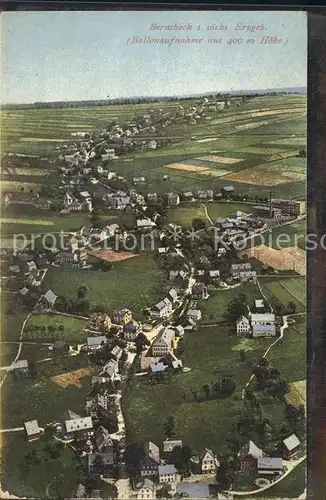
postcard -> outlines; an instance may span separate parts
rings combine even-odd
[[[318,243],[306,230],[307,128],[307,14],[299,11],[45,11],[5,12],[2,16],[1,145],[1,394],[1,498],[65,499],[86,498],[151,500],[156,498],[193,499],[303,499],[307,497],[306,404],[306,253]]]

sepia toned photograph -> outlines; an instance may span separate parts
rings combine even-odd
[[[307,215],[314,210],[307,205],[307,13],[297,11],[225,11],[31,11],[2,13],[1,94],[1,220],[0,457],[0,499],[116,499],[120,500],[189,499],[301,499],[307,499],[306,262],[309,251],[326,247],[326,239],[307,231]]]

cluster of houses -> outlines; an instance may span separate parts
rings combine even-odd
[[[301,444],[296,434],[291,434],[279,444],[279,456],[275,456],[271,457],[265,454],[263,450],[260,448],[251,440],[239,450],[238,456],[241,472],[245,474],[257,474],[261,477],[276,477],[282,474],[285,470],[284,459],[288,460],[289,459],[298,452]]]
[[[244,314],[237,320],[236,325],[236,331],[239,336],[252,336],[253,338],[260,337],[265,337],[276,336],[275,314],[265,312],[264,300],[258,298],[255,302],[255,313],[249,312],[249,319]]]

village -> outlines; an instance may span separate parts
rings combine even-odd
[[[38,380],[36,365],[42,362],[20,356],[24,345],[39,343],[59,359],[86,359],[87,367],[53,376],[51,380],[63,387],[78,385],[84,369],[91,374],[91,385],[84,402],[84,411],[68,406],[50,422],[44,423],[39,415],[30,420],[22,419],[20,430],[31,445],[43,441],[51,458],[60,456],[63,449],[71,448],[77,461],[80,480],[71,493],[71,498],[106,498],[101,489],[109,486],[111,495],[121,499],[190,498],[207,498],[226,499],[245,491],[249,493],[267,490],[288,475],[305,459],[305,407],[285,404],[289,385],[280,371],[269,364],[266,355],[273,346],[281,343],[289,325],[300,321],[297,302],[287,301],[282,309],[274,306],[261,287],[259,278],[297,278],[297,268],[283,268],[251,258],[247,249],[252,241],[273,230],[294,225],[306,218],[305,200],[274,197],[275,188],[269,188],[269,196],[239,192],[231,182],[218,189],[203,189],[166,191],[169,174],[161,174],[159,191],[151,191],[145,168],[129,176],[111,168],[116,160],[137,152],[148,152],[169,146],[173,140],[162,135],[171,124],[196,125],[212,114],[218,116],[226,109],[239,109],[244,102],[244,98],[226,99],[204,97],[197,105],[180,105],[174,114],[160,107],[120,124],[113,119],[102,132],[73,132],[72,143],[56,147],[56,158],[49,159],[58,176],[54,185],[44,185],[39,194],[26,190],[5,192],[2,198],[3,212],[36,210],[40,213],[55,212],[59,218],[59,231],[55,234],[14,235],[15,248],[1,250],[1,291],[14,298],[14,305],[7,306],[12,315],[22,310],[31,318],[53,318],[57,315],[84,321],[86,325],[73,341],[69,340],[69,328],[33,324],[21,329],[18,354],[11,364],[2,368],[9,380],[16,383],[29,379]],[[172,386],[179,375],[191,373],[193,366],[183,360],[188,336],[199,336],[202,328],[227,329],[229,338],[236,338],[242,346],[268,341],[264,354],[249,366],[251,377],[243,391],[231,456],[207,445],[195,450],[176,433],[173,414],[164,423],[165,440],[140,442],[130,439],[125,401],[135,381],[147,382],[149,389]],[[46,275],[62,271],[89,273],[95,272],[109,281],[118,261],[135,255],[154,260],[165,280],[158,299],[140,311],[128,307],[128,293],[125,293],[125,307],[111,307],[112,296],[107,295],[104,306],[88,301],[88,286],[76,286],[76,297],[65,296],[53,286],[46,287]],[[236,383],[228,371],[205,383],[202,395],[189,385],[183,399],[193,405],[235,397]],[[258,391],[265,391],[290,408],[281,439],[269,430],[270,423],[258,416],[260,405]],[[231,292],[234,296],[226,305],[227,315],[220,324],[210,320],[207,310],[211,297],[215,300]],[[194,217],[188,225],[169,222],[170,211],[198,206],[204,215]],[[3,155],[3,168],[31,167],[30,161],[14,155]],[[210,206],[232,206],[236,201],[237,207],[232,214],[221,218],[210,214]],[[72,220],[76,213],[85,214],[87,223],[66,231],[65,221]],[[34,449],[25,456],[29,466],[37,465]],[[247,351],[241,348],[238,355],[245,364]],[[301,147],[296,154],[303,157],[306,151]],[[218,306],[211,306],[213,317]],[[55,479],[52,488],[60,488]]]

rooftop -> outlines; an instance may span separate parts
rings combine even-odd
[[[93,429],[92,417],[83,417],[85,418],[81,418],[70,420],[65,421],[65,424],[67,433],[79,431],[84,430],[89,430]]]
[[[177,472],[177,470],[174,465],[170,464],[166,464],[168,465],[162,465],[158,466],[158,468],[159,476],[166,475],[176,474]]]
[[[32,436],[40,433],[40,428],[39,428],[37,420],[31,420],[33,421],[24,422],[24,426],[26,431],[27,436]]]
[[[287,438],[283,441],[284,444],[288,450],[289,451],[291,451],[300,445],[300,442],[298,438],[295,434],[293,434]]]

